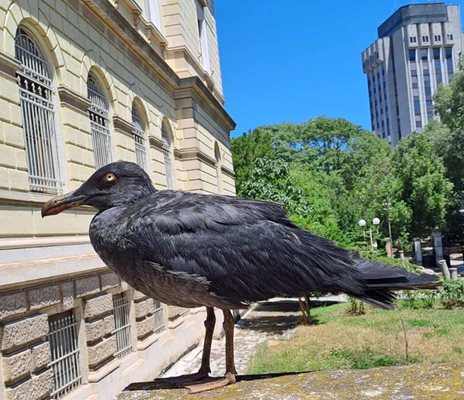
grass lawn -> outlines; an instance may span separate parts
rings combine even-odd
[[[259,348],[250,365],[249,373],[257,374],[276,372],[305,371],[341,369],[358,369],[416,363],[447,363],[453,365],[464,365],[464,310],[426,309],[407,309],[388,311],[367,306],[365,316],[351,316],[347,314],[348,304],[338,304],[330,306],[314,308],[311,313],[319,320],[317,325],[309,326],[301,324],[297,326],[295,336],[289,341],[272,341]],[[408,345],[408,358],[406,358],[404,333],[400,317],[404,322]]]

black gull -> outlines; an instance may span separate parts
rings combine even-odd
[[[230,309],[248,308],[252,303],[275,297],[301,297],[310,292],[335,293],[343,292],[377,306],[390,309],[394,298],[393,290],[432,288],[439,283],[436,275],[410,273],[403,269],[365,259],[305,230],[301,229],[292,223],[281,206],[271,202],[248,200],[230,196],[202,194],[169,190],[156,190],[146,172],[132,162],[115,162],[100,168],[77,190],[50,200],[43,206],[42,216],[58,214],[66,209],[82,205],[90,205],[98,210],[90,225],[90,239],[95,250],[105,264],[135,289],[166,304],[187,307],[206,306],[207,314],[205,325],[206,330],[201,367],[198,372],[179,382],[196,382],[190,389],[197,392],[234,383],[236,374],[233,351],[234,322]],[[226,373],[224,378],[208,380],[211,344],[215,322],[214,307],[220,308],[224,315],[224,328],[226,339]]]

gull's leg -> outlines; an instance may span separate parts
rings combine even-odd
[[[236,382],[236,372],[234,360],[234,320],[230,310],[223,310],[224,319],[223,325],[225,333],[226,371],[225,377],[211,382],[187,386],[191,393],[197,393],[209,390],[220,388]]]
[[[199,379],[209,376],[207,375],[211,372],[210,365],[210,359],[213,336],[216,319],[213,307],[206,307],[207,313],[207,317],[204,322],[205,328],[205,337],[203,347],[202,359],[200,369],[197,373]]]
[[[162,382],[166,382],[174,386],[183,387],[188,384],[207,379],[209,377],[210,369],[210,359],[213,336],[216,319],[213,307],[206,307],[207,315],[206,319],[204,322],[205,330],[205,334],[201,364],[199,371],[195,373],[166,378],[159,378],[158,380]]]

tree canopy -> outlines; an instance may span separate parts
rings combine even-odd
[[[434,141],[439,140],[439,135],[413,135],[405,140],[394,151],[388,144],[371,133],[344,119],[317,117],[305,123],[293,125],[289,123],[259,127],[233,140],[232,144],[238,196],[276,201],[283,204],[295,222],[320,234],[346,245],[352,245],[363,238],[363,230],[357,225],[360,218],[370,222],[375,217],[381,218],[380,236],[388,236],[388,220],[390,222],[394,238],[403,245],[414,236],[427,236],[433,228],[443,223],[452,187]]]

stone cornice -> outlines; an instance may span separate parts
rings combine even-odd
[[[187,148],[185,149],[175,149],[174,154],[175,158],[182,161],[193,160],[198,160],[207,164],[214,167],[216,166],[216,160],[205,153],[196,148]]]
[[[198,160],[207,164],[212,167],[216,167],[216,160],[205,153],[201,151],[196,148],[187,148],[185,149],[175,149],[174,154],[175,158],[181,161]],[[234,172],[227,167],[221,166],[221,171],[225,174],[233,178],[235,177]]]
[[[123,3],[131,13],[133,18],[133,24],[137,26],[139,18],[142,13],[142,9],[140,7],[135,1],[131,0],[114,0],[117,8],[119,9],[122,6],[119,4]]]
[[[65,104],[70,107],[80,112],[86,113],[91,104],[90,100],[71,89],[65,86],[59,86],[57,90],[61,103]]]
[[[134,129],[134,125],[128,122],[124,119],[117,115],[113,115],[113,127],[118,130],[128,135],[132,136]]]
[[[131,23],[120,13],[118,9],[113,6],[109,0],[81,0],[93,13],[97,14],[102,23],[108,25],[124,40],[134,45],[141,55],[149,65],[157,71],[160,75],[172,88],[176,88],[179,78],[177,75],[162,58],[145,40],[137,31]]]
[[[222,107],[224,103],[224,97],[219,91],[215,89],[215,84],[210,73],[205,71],[203,67],[197,58],[193,56],[192,52],[185,46],[178,46],[174,47],[170,47],[166,48],[165,54],[167,59],[172,58],[176,58],[176,53],[181,53],[186,62],[193,67],[197,74],[203,78],[206,82],[206,86],[214,95],[219,101]],[[205,84],[204,82],[201,83]]]
[[[235,179],[235,175],[234,171],[233,171],[226,167],[222,166],[221,165],[221,170],[224,174],[229,176],[230,177]]]
[[[151,145],[158,149],[158,150],[162,150],[164,144],[163,140],[154,136],[149,136],[149,141],[150,145]]]
[[[196,103],[200,99],[207,100],[202,102],[207,108],[207,110],[217,122],[223,126],[225,130],[230,131],[235,128],[235,122],[225,110],[215,96],[206,87],[199,77],[195,76],[195,77],[182,78],[180,81],[179,86],[174,95],[175,99],[182,99],[186,97],[196,97]]]
[[[19,70],[20,66],[20,62],[16,59],[5,54],[0,52],[0,73],[6,77],[10,79],[16,79],[16,72]]]

